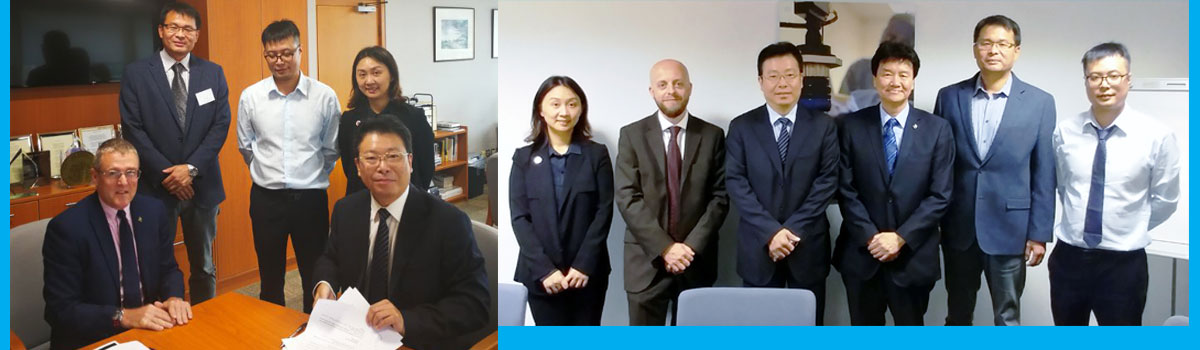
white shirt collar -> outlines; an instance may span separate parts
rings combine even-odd
[[[899,126],[902,130],[906,124],[907,118],[909,114],[910,107],[907,101],[899,114],[895,116],[891,116],[885,109],[882,104],[883,103],[879,104],[879,110],[880,114],[881,126],[886,125],[887,120],[892,117],[896,118],[899,123]]]
[[[305,96],[309,96],[308,92],[311,82],[307,76],[301,70],[299,73],[299,79],[296,88],[293,92],[298,92]],[[268,89],[268,94],[273,93],[279,94],[281,96],[285,95],[281,92],[280,92],[273,76],[267,78],[269,90]]]
[[[389,213],[390,217],[395,218],[398,222],[401,217],[403,209],[409,194],[412,188],[410,187],[405,189],[401,196],[386,207],[386,211]],[[372,222],[377,221],[377,212],[384,206],[376,200],[374,196],[371,196],[371,218]]]
[[[776,112],[770,105],[766,105],[769,115],[769,121],[773,127],[778,119],[782,118],[786,118],[794,124],[795,123],[796,115],[799,104],[797,104],[792,106],[792,107],[787,113],[782,115]]]
[[[678,124],[672,124],[662,111],[657,112],[658,119],[660,126],[660,130],[666,131],[669,128],[673,126],[679,126],[684,132],[687,128],[687,125],[690,118],[690,114],[686,109],[682,113],[682,117]]]
[[[171,67],[176,63],[182,63],[185,72],[189,71],[189,67],[191,55],[190,52],[181,60],[177,61],[165,52],[165,50],[160,50],[160,58],[162,61],[164,67],[167,71],[171,71]]]

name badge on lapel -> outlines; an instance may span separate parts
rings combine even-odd
[[[543,160],[541,156],[535,156],[533,160],[534,164],[536,165],[541,164]]]
[[[211,88],[197,93],[196,97],[198,104],[198,106],[202,106],[207,104],[215,100],[213,93]]]

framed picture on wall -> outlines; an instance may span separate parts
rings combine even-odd
[[[436,62],[474,59],[475,27],[474,8],[444,7],[434,7],[434,41],[434,61]]]
[[[491,58],[499,58],[498,51],[498,9],[492,9],[492,21],[491,52]]]

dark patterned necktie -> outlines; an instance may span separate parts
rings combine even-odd
[[[390,247],[390,237],[387,223],[390,216],[384,207],[378,211],[379,223],[373,246],[373,251],[369,269],[369,281],[368,302],[373,304],[376,302],[387,298],[388,286],[388,267]]]
[[[680,126],[673,126],[669,128],[671,131],[667,156],[667,181],[669,198],[668,207],[668,234],[677,242],[682,242],[683,238],[678,229],[678,223],[680,219],[680,187],[681,153],[678,144],[678,137],[681,130]]]
[[[791,120],[784,118],[780,118],[774,123],[780,126],[780,130],[777,142],[781,163],[786,160],[787,151],[790,141],[790,130]]]
[[[140,279],[136,251],[134,247],[134,240],[133,233],[125,214],[125,210],[117,210],[118,219],[119,243],[120,254],[123,297],[123,306],[126,308],[136,308],[143,305],[142,294],[140,288]]]
[[[1098,140],[1094,155],[1089,197],[1085,215],[1084,240],[1089,248],[1096,248],[1102,240],[1102,220],[1106,155],[1106,141],[1114,129],[1100,129],[1094,125],[1091,125],[1097,134]]]
[[[884,146],[889,176],[893,175],[896,161],[898,154],[898,144],[894,128],[900,125],[896,118],[889,118],[884,127]]]
[[[175,107],[176,115],[176,121],[180,128],[182,130],[186,128],[185,117],[187,101],[187,88],[182,76],[184,68],[181,63],[177,63],[171,67],[174,72],[174,77],[171,86]]]

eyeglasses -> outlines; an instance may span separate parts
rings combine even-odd
[[[269,61],[275,61],[279,59],[290,59],[301,49],[297,48],[296,50],[287,50],[280,52],[265,52],[264,57]]]
[[[781,78],[788,82],[794,82],[800,75],[794,72],[789,72],[782,74],[772,72],[762,76],[763,79],[771,83],[777,83]]]
[[[380,164],[381,160],[386,161],[387,164],[392,165],[400,164],[402,161],[409,153],[401,152],[397,152],[393,153],[388,153],[381,156],[376,154],[359,155],[358,159],[368,166],[376,166]]]
[[[1102,82],[1107,81],[1109,85],[1114,85],[1122,83],[1129,74],[1120,74],[1113,72],[1106,75],[1096,74],[1090,74],[1085,77],[1089,85],[1094,86],[1099,86]]]
[[[172,35],[180,32],[181,31],[186,35],[192,35],[198,32],[199,30],[198,28],[187,26],[182,27],[172,24],[168,25],[166,24],[161,25],[165,29],[167,33]]]
[[[1008,50],[1013,48],[1017,45],[1011,42],[1005,41],[1001,41],[995,42],[988,40],[984,40],[986,41],[977,42],[974,44],[977,49],[982,50],[990,50],[994,46],[998,47],[1001,49]]]
[[[122,175],[131,180],[135,180],[139,178],[141,173],[141,169],[131,169],[123,171],[115,170],[110,170],[102,172],[101,176],[109,180],[115,181],[119,179]]]

